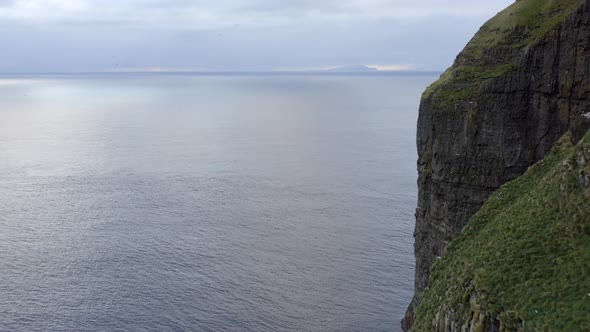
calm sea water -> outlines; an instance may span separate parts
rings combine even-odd
[[[102,75],[88,76],[0,77],[0,331],[395,331],[413,292],[413,215],[416,201],[415,124],[420,93],[434,76],[277,76]]]

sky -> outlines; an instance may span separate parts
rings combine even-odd
[[[366,65],[382,70],[412,70],[439,71],[445,69],[483,23],[515,0],[0,0],[0,73],[87,72],[120,71],[288,71],[329,69],[334,67]]]

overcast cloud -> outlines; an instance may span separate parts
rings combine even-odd
[[[412,68],[419,70],[441,70],[448,66],[455,55],[485,21],[513,1],[507,0],[220,0],[0,0],[0,39],[3,51],[0,72],[34,72],[152,70],[259,70],[316,68],[362,64],[377,65],[384,69]]]

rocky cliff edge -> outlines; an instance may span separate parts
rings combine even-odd
[[[427,289],[432,263],[444,255],[445,249],[461,232],[469,220],[501,185],[520,176],[532,165],[544,158],[559,139],[568,131],[571,144],[577,143],[590,126],[590,0],[519,0],[485,24],[442,76],[424,92],[420,107],[417,133],[419,188],[418,206],[416,211],[415,252],[416,259],[415,296],[402,323],[404,330],[409,330],[414,322],[414,313]]]

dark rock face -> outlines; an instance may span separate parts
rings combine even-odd
[[[443,255],[446,245],[459,234],[470,218],[479,210],[490,194],[503,184],[523,174],[529,166],[542,159],[561,136],[570,129],[574,141],[579,140],[590,126],[590,0],[584,0],[578,9],[553,29],[530,45],[518,48],[502,46],[484,51],[483,63],[514,61],[512,67],[497,77],[479,79],[474,93],[448,103],[435,93],[425,93],[420,107],[417,136],[419,181],[419,195],[416,213],[415,246],[416,266],[414,298],[402,323],[404,330],[409,330],[413,323],[413,313],[428,282],[430,267],[436,258]],[[460,67],[469,61],[462,52],[452,67]],[[516,30],[512,32],[515,40],[528,32]]]

